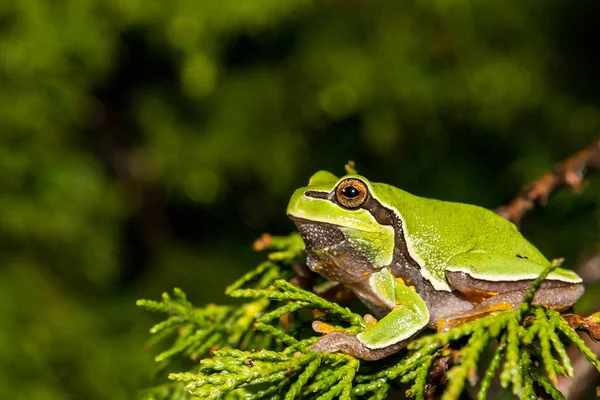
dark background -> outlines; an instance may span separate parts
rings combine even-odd
[[[0,397],[32,400],[133,398],[138,389],[147,385],[156,366],[143,346],[155,317],[134,306],[137,298],[158,298],[161,292],[180,286],[196,304],[227,301],[222,289],[265,257],[251,251],[251,242],[265,230],[280,235],[294,230],[284,213],[289,197],[315,170],[326,169],[339,175],[350,158],[370,180],[387,182],[417,194],[493,207],[506,203],[524,185],[573,152],[590,145],[600,133],[600,54],[598,47],[600,8],[595,1],[503,1],[425,0],[419,1],[193,0],[149,1],[141,0],[0,1]],[[572,267],[600,249],[600,179],[593,177],[580,197],[563,190],[524,220],[522,230],[549,257],[564,256]],[[580,311],[594,308],[594,289],[584,299]]]

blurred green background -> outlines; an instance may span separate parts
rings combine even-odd
[[[289,195],[319,168],[342,174],[344,162],[352,158],[363,175],[422,195],[495,207],[508,201],[524,185],[573,152],[592,143],[600,131],[600,54],[598,47],[600,8],[598,2],[423,0],[419,1],[193,0],[149,1],[137,0],[10,0],[0,2],[0,361],[0,399],[133,399],[138,389],[148,385],[157,366],[143,346],[155,317],[134,306],[137,298],[158,298],[161,292],[180,286],[196,304],[225,301],[224,286],[265,257],[251,251],[251,241],[265,231],[282,234],[294,229],[284,214]],[[600,179],[592,178],[581,197],[560,191],[545,208],[531,213],[522,225],[524,233],[550,257],[565,256],[570,267],[600,249]]]

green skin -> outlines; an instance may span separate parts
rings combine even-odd
[[[319,352],[341,351],[368,360],[380,359],[402,348],[410,338],[426,327],[444,329],[500,309],[513,308],[521,303],[523,294],[532,282],[551,263],[520,234],[515,225],[486,209],[477,206],[422,198],[385,184],[370,182],[360,175],[349,175],[339,178],[326,171],[321,171],[312,176],[308,186],[295,191],[286,212],[296,224],[306,245],[307,267],[328,279],[342,284],[353,291],[381,319],[357,335],[336,331],[328,333],[312,346],[312,350]],[[584,289],[579,276],[570,270],[558,268],[548,276],[534,298],[534,303],[543,304],[556,309],[567,309],[582,295]],[[349,208],[343,206],[336,188],[348,179],[358,179],[367,192],[364,202],[357,207]]]

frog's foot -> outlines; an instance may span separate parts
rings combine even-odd
[[[407,341],[403,341],[383,348],[375,349],[368,348],[362,344],[354,334],[338,331],[327,333],[327,334],[310,347],[310,350],[319,353],[326,353],[341,352],[364,360],[371,361],[382,359],[396,352],[406,345]]]
[[[453,314],[445,317],[440,317],[438,320],[438,324],[437,328],[439,332],[449,330],[452,328],[471,321],[481,318],[494,312],[500,311],[511,310],[515,308],[513,304],[506,302],[499,302],[499,303],[481,306],[483,305],[483,303],[469,310],[457,314]],[[501,297],[500,295],[495,297]]]

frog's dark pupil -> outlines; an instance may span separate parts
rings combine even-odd
[[[360,193],[358,189],[356,187],[352,186],[348,186],[342,189],[342,194],[347,198],[353,198],[359,195]]]

